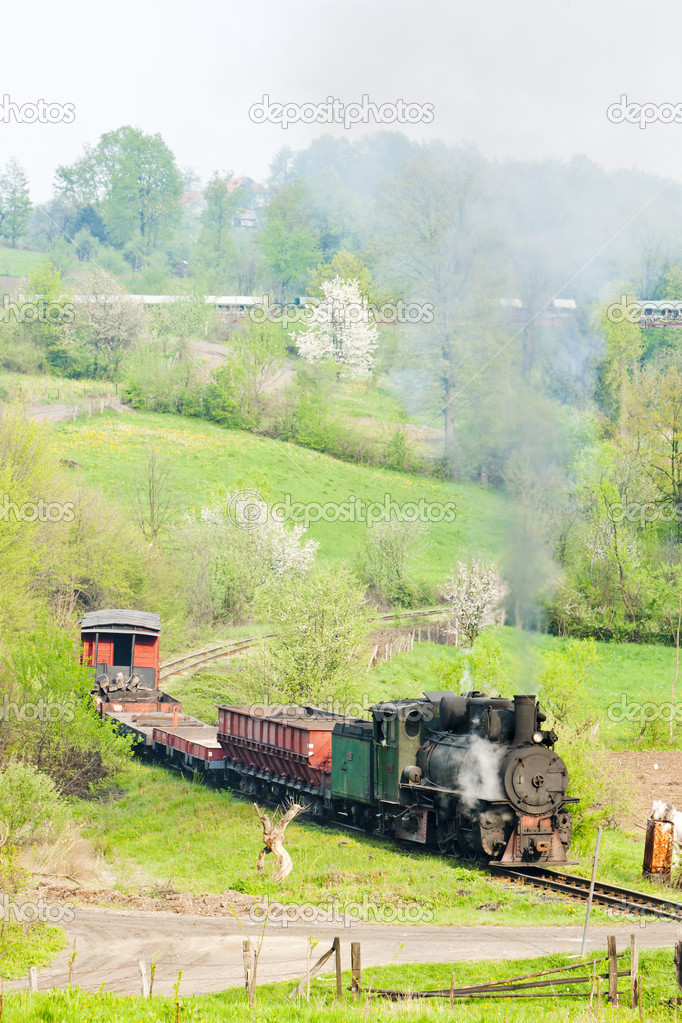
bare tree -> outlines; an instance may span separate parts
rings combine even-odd
[[[273,823],[268,814],[260,809],[255,802],[254,807],[263,827],[263,836],[264,846],[259,855],[257,863],[257,870],[262,871],[264,867],[265,856],[270,853],[274,854],[278,865],[278,869],[272,878],[277,881],[282,881],[290,874],[293,868],[293,862],[290,855],[283,846],[284,833],[289,823],[298,816],[307,810],[307,806],[292,802],[281,817]]]
[[[135,483],[130,501],[136,521],[146,539],[155,542],[161,530],[170,520],[175,510],[176,503],[171,484],[172,474],[170,465],[159,457],[155,448],[151,448],[143,477]]]

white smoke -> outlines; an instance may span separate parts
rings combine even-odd
[[[505,749],[474,734],[470,740],[468,750],[458,776],[455,790],[464,806],[473,807],[480,801],[504,799],[500,775],[501,764]]]

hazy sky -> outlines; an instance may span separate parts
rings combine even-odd
[[[267,93],[273,103],[322,103],[330,96],[348,105],[367,95],[376,104],[404,102],[433,105],[433,122],[400,127],[413,138],[473,142],[488,158],[566,158],[581,152],[607,168],[635,166],[682,180],[682,123],[611,124],[605,111],[624,94],[635,103],[682,104],[682,6],[672,0],[637,3],[620,0],[533,0],[454,3],[443,0],[343,0],[332,5],[304,0],[260,0],[252,4],[200,0],[149,4],[139,0],[100,5],[84,0],[34,0],[24,7],[6,4],[3,11],[0,92],[20,107],[39,101],[75,105],[73,123],[0,123],[0,164],[15,155],[29,173],[36,202],[49,198],[54,168],[79,156],[84,142],[95,143],[102,133],[128,123],[163,136],[182,167],[191,166],[205,179],[217,168],[264,179],[272,154],[284,145],[299,149],[325,130],[354,140],[378,125],[341,126],[254,124],[248,110]]]

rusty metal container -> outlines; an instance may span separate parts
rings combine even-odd
[[[673,822],[648,818],[647,823],[643,867],[643,875],[655,880],[666,881],[670,879],[672,859],[674,826]]]

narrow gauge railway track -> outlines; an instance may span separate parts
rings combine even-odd
[[[625,913],[637,914],[642,916],[649,915],[682,923],[682,904],[663,898],[597,880],[594,890],[593,903],[619,909]],[[491,870],[496,874],[508,877],[517,882],[551,890],[570,898],[585,901],[589,898],[590,879],[547,868],[534,868],[520,869],[491,863]]]
[[[272,638],[275,633],[268,633],[236,640],[228,641],[194,652],[164,663],[160,666],[159,681],[163,682],[174,676],[190,671],[202,665],[221,658],[234,656],[248,649],[264,639]],[[444,613],[443,607],[423,610],[401,612],[398,617],[410,619],[431,616]],[[394,611],[387,614],[378,615],[373,620],[377,622],[393,620],[397,617]]]

